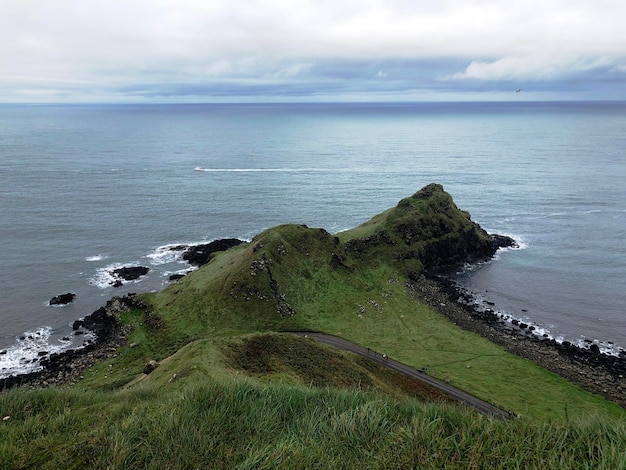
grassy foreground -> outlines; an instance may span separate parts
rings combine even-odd
[[[489,239],[441,188],[431,185],[360,227],[335,237],[322,230],[292,225],[280,226],[257,235],[252,241],[217,255],[210,263],[161,292],[142,296],[153,308],[148,312],[129,310],[120,318],[131,330],[128,344],[115,359],[96,364],[77,385],[38,390],[14,389],[0,394],[0,468],[626,468],[626,414],[622,408],[588,392],[476,335],[462,330],[408,294],[405,279],[419,275],[424,266],[473,245],[480,251]],[[420,369],[521,416],[517,421],[497,422],[445,401],[442,396],[357,357],[280,332],[297,330],[321,331],[343,337]],[[161,365],[148,376],[142,373],[145,362],[158,360]]]
[[[210,381],[169,388],[145,386],[113,393],[60,390],[11,391],[3,397],[3,409],[11,415],[11,423],[0,428],[0,456],[6,468],[213,468],[238,469],[281,468],[385,469],[392,468],[595,468],[618,469],[626,466],[623,444],[626,433],[624,424],[593,417],[579,417],[563,422],[524,420],[503,423],[487,419],[461,408],[408,401],[395,401],[376,393],[280,385],[265,386],[244,380],[222,383]]]

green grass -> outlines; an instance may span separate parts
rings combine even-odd
[[[597,418],[579,417],[568,422],[540,422],[521,420],[503,423],[483,418],[465,409],[443,405],[391,400],[377,393],[284,385],[261,385],[245,380],[221,382],[209,380],[177,385],[144,385],[111,394],[59,390],[13,391],[3,394],[3,412],[12,417],[0,426],[0,460],[6,468],[243,468],[349,468],[353,469],[416,468],[625,468],[626,455],[622,444],[626,438],[625,422],[608,422]]]
[[[604,416],[623,416],[623,410],[616,405],[582,390],[569,382],[529,361],[511,354],[485,339],[457,327],[427,306],[416,302],[406,291],[404,283],[393,266],[381,263],[371,268],[347,272],[330,268],[327,261],[314,257],[311,249],[308,260],[274,261],[273,275],[281,285],[286,299],[296,312],[293,317],[283,318],[277,315],[275,302],[253,302],[233,299],[223,285],[233,281],[213,277],[225,266],[233,264],[233,260],[253,252],[252,244],[219,255],[214,262],[193,274],[182,284],[170,287],[160,294],[151,295],[150,300],[175,336],[169,339],[177,346],[182,342],[199,337],[220,337],[266,331],[313,330],[341,336],[365,347],[371,348],[417,368],[425,368],[433,375],[497,405],[520,415],[541,419],[565,417],[565,407],[573,414],[599,413]],[[268,244],[254,256],[280,257],[271,254],[272,245]],[[293,263],[283,272],[288,273],[296,269],[301,275],[289,278],[280,270],[288,263]],[[253,262],[248,259],[244,276],[249,276],[248,266]],[[171,351],[163,345],[154,351]],[[258,273],[255,282],[266,273]],[[239,312],[231,316],[223,312]],[[179,339],[182,330],[185,336]]]
[[[0,468],[536,468],[626,468],[626,413],[622,408],[588,392],[474,334],[464,331],[408,294],[405,279],[410,270],[422,270],[422,261],[407,264],[407,251],[417,255],[457,246],[453,233],[477,229],[444,192],[430,186],[363,225],[336,238],[322,230],[287,224],[261,233],[250,242],[219,254],[207,265],[158,293],[142,295],[152,311],[129,310],[120,319],[130,328],[129,344],[115,357],[86,370],[77,385],[36,390],[18,389],[0,392],[0,441]],[[445,402],[440,394],[362,358],[280,331],[311,330],[335,334],[420,369],[521,416],[518,420],[497,423],[467,408]],[[145,362],[157,360],[161,365],[148,376],[142,373]],[[431,234],[434,243],[410,238],[420,231]],[[482,232],[467,238],[482,244]],[[372,246],[372,239],[392,240]],[[352,249],[348,241],[358,240]]]

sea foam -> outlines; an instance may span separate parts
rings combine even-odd
[[[195,167],[193,171],[204,172],[268,172],[287,173],[310,172],[332,172],[337,171],[333,169],[317,168],[209,168]]]
[[[65,337],[55,340],[53,338],[53,330],[49,327],[40,327],[38,329],[26,332],[16,340],[15,344],[4,350],[0,357],[0,379],[20,374],[35,372],[42,370],[40,360],[54,353],[59,353],[73,347],[71,337]],[[80,337],[84,341],[92,341],[96,338],[90,331]],[[79,349],[84,346],[80,347],[74,349]]]
[[[167,245],[159,246],[145,256],[149,260],[151,264],[156,266],[161,265],[180,262],[185,262],[182,258],[185,248],[192,245],[184,244],[169,244]],[[182,249],[176,249],[180,247]]]
[[[489,299],[480,293],[472,292],[471,295],[474,302],[473,306],[476,310],[481,312],[492,311],[504,323],[508,325],[511,329],[519,328],[520,333],[525,332],[533,336],[549,340],[553,340],[560,344],[568,340],[562,335],[557,335],[552,332],[550,328],[554,328],[554,325],[542,325],[531,320],[529,316],[525,316],[515,315],[505,310],[498,309]],[[597,345],[602,354],[619,357],[623,349],[612,342],[601,341],[596,339],[591,340],[582,335],[578,339],[569,341],[580,349],[589,349],[592,344]],[[525,328],[520,327],[521,324],[526,324]]]
[[[88,280],[88,284],[102,289],[110,287],[118,281],[124,284],[133,283],[137,283],[142,281],[142,277],[131,281],[127,281],[113,275],[112,272],[117,269],[124,267],[140,266],[140,263],[136,262],[132,262],[130,263],[113,263],[97,269],[95,274]]]
[[[108,256],[107,255],[99,254],[100,255],[89,256],[85,258],[85,261],[90,262],[95,262],[103,260],[108,258]]]

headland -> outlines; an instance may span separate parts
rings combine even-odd
[[[466,212],[459,210],[440,185],[432,184],[353,230],[334,236],[322,229],[311,229],[305,226],[281,226],[261,233],[249,243],[228,239],[196,247],[180,247],[188,252],[190,264],[210,270],[224,269],[225,265],[210,267],[215,254],[238,246],[242,254],[229,262],[229,276],[208,275],[209,283],[219,284],[220,299],[213,293],[204,306],[197,306],[203,299],[197,295],[199,287],[194,274],[177,279],[159,297],[132,294],[113,298],[104,306],[75,324],[76,328],[84,328],[94,332],[96,340],[80,348],[41,358],[43,370],[0,380],[0,389],[21,385],[34,387],[76,383],[97,360],[116,358],[120,346],[128,345],[130,328],[121,321],[122,313],[129,310],[140,311],[145,325],[156,331],[167,323],[163,305],[179,304],[184,307],[191,303],[204,315],[214,315],[208,311],[219,310],[221,316],[231,315],[228,329],[242,321],[259,322],[258,330],[289,331],[296,324],[302,327],[316,323],[309,318],[299,323],[301,307],[318,293],[306,293],[307,278],[314,285],[316,272],[325,271],[332,278],[349,283],[363,284],[360,274],[363,266],[386,266],[395,275],[388,281],[402,284],[417,302],[426,304],[463,329],[479,334],[516,355],[528,359],[589,391],[626,407],[626,360],[622,357],[609,356],[591,348],[583,348],[530,334],[523,328],[514,329],[502,323],[496,315],[473,308],[470,295],[447,279],[434,274],[443,267],[461,263],[489,260],[501,247],[511,246],[515,241],[507,237],[487,233],[474,222]],[[181,338],[194,338],[198,335],[179,332]],[[358,316],[362,317],[368,310],[361,304]],[[341,315],[345,314],[336,304],[332,307]]]

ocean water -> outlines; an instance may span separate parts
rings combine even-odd
[[[459,270],[458,279],[504,315],[534,324],[538,333],[573,342],[595,341],[608,353],[626,345],[626,103],[433,103],[407,104],[206,105],[0,105],[0,353],[0,377],[38,367],[37,353],[43,349],[51,352],[80,346],[85,338],[72,336],[71,323],[100,307],[113,295],[162,289],[169,275],[189,269],[168,247],[174,244],[203,242],[226,237],[251,238],[263,229],[282,223],[302,223],[336,232],[356,226],[432,182],[442,183],[458,204],[488,231],[510,235],[519,240],[520,249],[500,252],[493,262]],[[107,271],[121,265],[146,265],[152,269],[144,279],[113,289]],[[48,307],[50,297],[67,292],[77,293],[75,302],[63,307]]]

